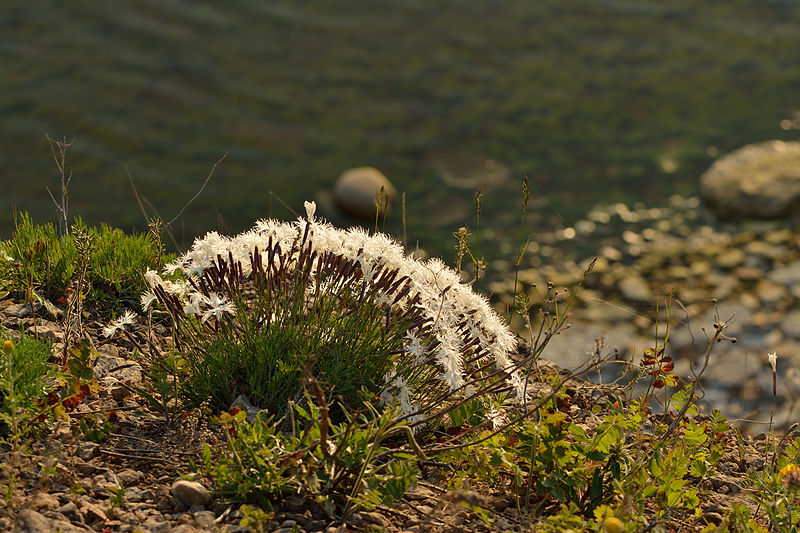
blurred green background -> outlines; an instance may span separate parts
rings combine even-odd
[[[28,0],[0,3],[0,238],[10,237],[14,210],[30,212],[37,221],[56,219],[46,188],[56,193],[59,181],[45,136],[76,138],[70,152],[70,213],[131,229],[145,226],[123,166],[127,164],[140,193],[168,220],[196,193],[217,158],[229,152],[202,194],[175,224],[181,244],[213,228],[237,233],[264,216],[292,217],[268,192],[272,191],[299,212],[305,199],[318,199],[321,213],[341,226],[354,223],[327,207],[333,182],[345,168],[366,165],[378,167],[407,197],[408,239],[438,254],[453,246],[451,232],[461,223],[475,224],[471,197],[484,176],[485,204],[480,226],[516,237],[522,175],[530,176],[534,195],[528,232],[571,223],[599,202],[663,204],[670,194],[696,194],[698,176],[718,156],[747,143],[771,139],[796,139],[800,122],[800,2],[768,0],[665,1],[559,0],[515,1],[342,0],[334,1],[161,1]],[[394,209],[385,229],[398,233],[401,210]],[[448,168],[458,179],[442,179]]]

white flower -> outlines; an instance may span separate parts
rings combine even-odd
[[[123,314],[117,321],[122,325],[132,325],[135,321],[137,317],[136,313],[129,310],[126,310]]]
[[[508,417],[506,413],[495,407],[492,407],[489,412],[489,417],[492,423],[492,430],[499,430],[502,426],[508,422]]]
[[[184,313],[188,315],[193,314],[197,315],[201,314],[201,304],[205,298],[203,294],[198,292],[194,292],[189,295],[189,300],[184,305]]]
[[[777,360],[777,353],[773,352],[768,354],[768,359],[773,371],[773,373],[776,373],[777,369],[776,370]]]
[[[220,294],[214,293],[209,297],[204,299],[204,303],[210,307],[203,313],[202,322],[206,321],[213,316],[218,319],[225,313],[235,314],[236,309],[234,304],[226,300],[224,296]]]
[[[309,222],[314,222],[314,216],[316,208],[316,203],[312,201],[311,202],[307,201],[304,204]]]
[[[167,264],[163,268],[163,272],[166,276],[174,273],[177,271],[182,269],[182,264],[177,260]]]
[[[119,328],[118,327],[115,323],[113,323],[103,328],[103,336],[107,338],[111,338],[116,332]]]
[[[153,303],[153,302],[157,300],[155,293],[151,290],[146,290],[141,296],[141,302],[142,308],[145,312],[149,311]]]
[[[134,323],[136,318],[136,314],[129,310],[126,310],[123,314],[103,329],[103,335],[107,338],[111,337],[119,330],[124,329],[124,325],[130,325]]]
[[[425,349],[422,345],[420,339],[412,332],[410,330],[405,338],[408,342],[405,347],[406,352],[414,357],[416,363],[419,364],[423,362],[424,360]]]

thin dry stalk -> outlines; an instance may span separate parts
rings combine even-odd
[[[59,228],[61,235],[67,235],[69,232],[68,219],[68,187],[72,177],[72,172],[66,173],[66,154],[69,147],[75,142],[74,138],[68,142],[64,136],[61,141],[51,139],[49,134],[45,133],[47,139],[50,144],[51,149],[54,159],[59,171],[61,191],[61,199],[59,203],[48,188],[45,188],[56,207],[59,213]]]

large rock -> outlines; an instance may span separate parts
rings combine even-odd
[[[334,188],[334,200],[340,209],[346,214],[367,222],[375,220],[376,212],[375,200],[382,186],[389,201],[393,201],[397,196],[397,191],[388,179],[379,171],[372,167],[359,167],[345,171],[338,179]]]
[[[779,219],[800,212],[800,141],[786,142],[776,140],[746,146],[717,160],[700,178],[701,193],[705,202],[720,218],[729,219],[754,218],[759,219]]]

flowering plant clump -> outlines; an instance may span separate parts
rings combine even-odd
[[[474,394],[493,378],[493,391],[506,393],[522,402],[526,385],[508,354],[517,346],[515,337],[485,299],[460,282],[459,275],[438,259],[419,261],[405,254],[401,246],[383,234],[370,234],[358,227],[343,231],[315,218],[315,203],[306,202],[307,216],[292,223],[261,219],[251,230],[230,238],[212,232],[194,242],[193,248],[159,272],[151,271],[145,275],[151,287],[142,297],[143,308],[167,310],[172,320],[177,348],[186,352],[194,380],[221,382],[216,391],[224,402],[240,393],[250,393],[261,406],[283,402],[298,395],[301,370],[308,367],[338,394],[351,397],[359,387],[387,402],[398,403],[404,416],[411,421],[423,421],[435,406]],[[269,353],[269,357],[253,358],[254,353]]]

